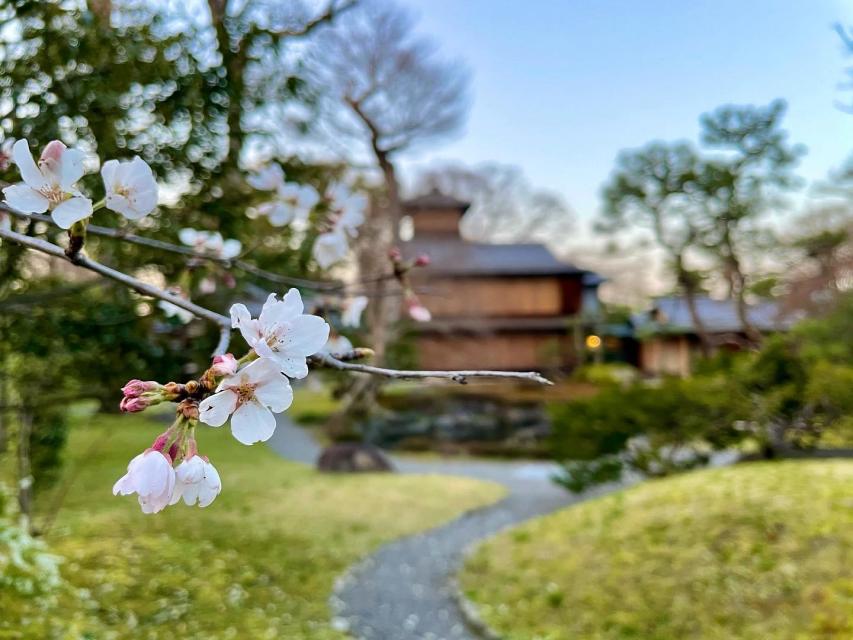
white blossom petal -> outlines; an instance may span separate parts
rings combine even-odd
[[[189,228],[184,228],[179,231],[178,236],[180,241],[184,244],[190,246],[194,246],[198,241],[199,237],[199,233],[195,229]]]
[[[348,245],[346,237],[343,233],[336,231],[320,234],[317,238],[312,248],[312,255],[321,268],[326,269],[343,259],[347,255],[348,249]]]
[[[298,357],[286,356],[277,352],[273,352],[271,357],[278,366],[280,372],[291,378],[298,379],[303,379],[308,375],[309,371],[305,357]]]
[[[199,420],[213,427],[218,427],[225,423],[229,416],[234,412],[237,405],[238,395],[234,392],[228,389],[224,389],[204,399],[199,405]]]
[[[328,323],[318,316],[308,315],[301,315],[290,322],[289,327],[280,340],[278,349],[283,355],[292,357],[296,356],[307,357],[320,351],[327,342],[330,330]]]
[[[13,160],[17,167],[24,182],[29,186],[37,190],[47,186],[48,182],[36,164],[30,151],[27,140],[21,139],[16,142],[13,146]]]
[[[221,257],[227,259],[235,258],[241,253],[242,245],[240,241],[235,239],[228,239],[223,242],[221,253]]]
[[[58,205],[51,213],[52,218],[59,227],[65,229],[69,229],[74,223],[84,219],[92,215],[92,200],[82,197],[72,197]]]
[[[276,419],[270,410],[259,402],[253,400],[242,404],[234,413],[231,419],[231,428],[233,436],[240,442],[247,445],[268,440],[273,435],[276,425]]]
[[[62,189],[67,192],[74,188],[75,183],[83,177],[84,173],[84,164],[83,166],[84,155],[79,149],[65,149],[60,157],[58,171],[59,184]]]
[[[47,211],[49,207],[49,200],[39,192],[24,183],[20,183],[3,188],[3,193],[5,197],[5,202],[11,207],[25,213],[43,213]]]
[[[293,399],[293,391],[286,377],[278,371],[278,367],[276,367],[276,373],[277,377],[262,383],[255,389],[255,398],[262,404],[266,406],[274,413],[280,413],[287,410],[291,406]]]

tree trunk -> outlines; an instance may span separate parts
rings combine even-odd
[[[385,153],[376,149],[376,157],[383,175],[385,191],[385,199],[375,207],[371,228],[366,236],[368,242],[361,245],[361,277],[365,280],[377,278],[389,272],[390,266],[389,251],[399,243],[399,226],[401,215],[401,205],[395,167]],[[387,295],[394,284],[384,280],[377,283],[374,290],[376,295],[371,300],[369,319],[371,332],[369,345],[375,352],[376,363],[386,364],[388,346],[395,338],[395,328],[400,316],[400,301],[398,297]]]
[[[752,324],[748,316],[748,306],[746,302],[746,278],[736,252],[729,229],[726,228],[723,238],[723,242],[725,254],[724,259],[729,272],[730,296],[735,302],[738,318],[745,336],[752,346],[758,346],[762,341],[762,336]]]
[[[700,342],[700,350],[704,358],[710,357],[712,353],[712,346],[710,338],[703,321],[700,316],[696,302],[696,286],[694,279],[684,265],[683,255],[677,254],[675,259],[677,274],[677,280],[684,292],[685,299],[692,322]]]

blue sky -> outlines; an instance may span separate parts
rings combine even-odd
[[[832,25],[840,21],[853,26],[853,3],[840,0],[698,0],[690,2],[671,0],[528,0],[399,0],[419,15],[419,30],[435,39],[444,53],[465,60],[473,73],[473,104],[466,130],[457,139],[405,158],[408,170],[440,159],[473,163],[497,161],[521,166],[532,183],[561,192],[585,224],[596,215],[600,186],[609,174],[619,149],[639,146],[653,139],[697,139],[699,114],[725,103],[765,103],[780,96],[789,102],[789,111],[785,121],[792,140],[806,144],[810,151],[801,164],[801,174],[809,180],[821,180],[853,151],[853,115],[842,113],[835,103],[846,99],[853,104],[853,92],[840,91],[845,64],[853,64],[853,57],[846,59]]]

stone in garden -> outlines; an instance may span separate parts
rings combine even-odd
[[[331,445],[322,452],[317,462],[318,470],[326,472],[388,472],[394,470],[390,462],[380,450],[374,446],[367,444],[352,442],[345,442]]]

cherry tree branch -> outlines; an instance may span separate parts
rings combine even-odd
[[[239,258],[225,258],[207,253],[201,253],[191,248],[109,227],[89,224],[86,229],[87,234],[119,240],[130,243],[213,263],[235,268],[273,283],[288,285],[325,293],[356,293],[346,290],[351,287],[377,283],[395,279],[393,273],[348,284],[340,282],[313,280],[284,275],[266,270]],[[22,219],[30,219],[53,225],[53,220],[49,215],[22,213],[0,202],[0,210]]]
[[[168,302],[220,327],[220,338],[213,355],[224,353],[227,349],[230,341],[231,323],[230,318],[200,306],[184,298],[168,292],[93,260],[82,254],[76,255],[74,259],[69,258],[62,247],[41,239],[0,228],[0,237],[17,243],[28,248],[65,261],[120,283],[141,294]]]
[[[486,378],[523,380],[545,385],[554,385],[551,381],[535,372],[527,372],[480,370],[435,371],[425,370],[398,370],[357,363],[347,362],[327,354],[317,354],[308,358],[312,364],[342,371],[357,372],[395,379],[447,379],[462,384],[466,384],[469,378]]]
[[[120,283],[141,294],[168,302],[220,327],[220,338],[213,355],[226,353],[230,342],[231,326],[230,318],[163,290],[91,259],[82,253],[71,258],[67,256],[63,248],[47,241],[0,227],[0,237],[95,273]],[[465,385],[469,378],[486,378],[523,380],[548,385],[554,384],[536,372],[524,372],[477,370],[439,371],[413,370],[398,370],[357,363],[347,362],[326,354],[316,354],[309,359],[314,365],[350,372],[362,373],[395,379],[446,379]]]

